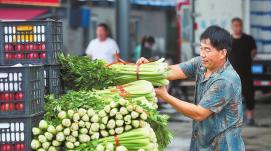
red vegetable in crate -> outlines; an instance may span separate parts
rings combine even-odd
[[[41,53],[40,56],[41,59],[46,59],[46,53]]]
[[[4,48],[5,52],[10,51],[12,51],[13,47],[13,45],[11,44],[5,44]]]
[[[5,92],[6,93],[1,93],[1,100],[10,101],[14,100],[14,94],[13,93]]]
[[[18,100],[23,100],[23,93],[21,92],[16,92],[15,95],[15,99]]]
[[[16,144],[16,151],[24,151],[24,144]]]
[[[14,59],[19,60],[24,59],[24,54],[20,53],[16,53],[18,54],[15,54]]]
[[[18,44],[16,45],[15,46],[15,51],[22,51],[26,48],[24,48],[24,44]]]
[[[1,147],[1,151],[6,151],[6,144],[2,144]]]
[[[5,109],[5,104],[3,103],[1,103],[1,111],[4,111]]]
[[[31,53],[29,54],[28,55],[28,59],[37,59],[39,57],[38,54],[39,53]]]
[[[21,110],[22,111],[24,107],[22,103],[17,103],[16,106],[16,110]]]
[[[14,108],[14,104],[12,103],[6,103],[5,106],[5,110],[8,111],[12,111],[16,108]]]
[[[41,44],[41,50],[45,51],[43,50],[47,49],[45,48],[45,44]]]
[[[10,53],[6,53],[5,56],[6,61],[7,60],[11,60],[13,57],[14,56]]]

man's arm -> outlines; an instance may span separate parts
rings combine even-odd
[[[188,78],[183,71],[179,66],[179,64],[175,64],[177,65],[173,65],[169,66],[170,70],[170,72],[167,78],[169,80],[185,79],[186,79]]]
[[[158,97],[164,100],[168,103],[172,105],[177,111],[194,120],[198,121],[202,121],[204,120],[213,114],[213,112],[208,109],[206,109],[202,107],[199,105],[197,105],[180,100],[172,96],[167,93],[164,94],[166,95],[162,95]],[[158,91],[165,91],[167,90],[162,90],[166,88],[160,88],[156,89],[157,94],[164,93],[162,92],[159,93]]]

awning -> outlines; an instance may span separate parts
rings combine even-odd
[[[0,20],[29,20],[38,18],[38,16],[40,16],[48,12],[48,9],[42,8],[37,9],[17,8],[0,8]]]

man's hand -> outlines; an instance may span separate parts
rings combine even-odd
[[[156,88],[155,87],[155,92],[157,97],[163,99],[168,95],[168,94],[167,90],[165,86],[162,87]]]
[[[149,63],[149,60],[145,59],[147,58],[142,57],[141,58],[137,60],[136,64],[140,64]]]

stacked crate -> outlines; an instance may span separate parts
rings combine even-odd
[[[44,98],[44,94],[54,94],[58,96],[62,93],[62,89],[60,79],[59,67],[57,64],[57,54],[62,51],[63,44],[62,27],[62,23],[55,21],[10,21],[8,22],[0,22],[0,151],[30,151],[31,149],[30,145],[32,138],[32,127],[37,125],[43,116]]]

